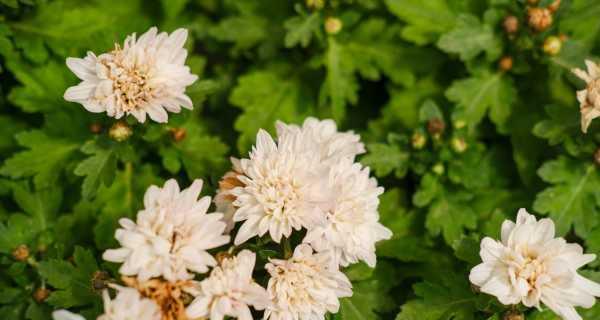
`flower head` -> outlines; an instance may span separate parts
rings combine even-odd
[[[165,32],[158,33],[157,28],[153,27],[137,39],[135,34],[127,36],[122,49],[117,43],[113,51],[96,56],[93,52],[88,52],[86,58],[68,58],[66,62],[68,67],[82,82],[75,86],[68,88],[64,95],[65,100],[80,103],[89,111],[97,113],[106,112],[108,116],[118,119],[131,113],[139,122],[145,122],[146,114],[154,121],[163,123],[168,121],[167,111],[178,113],[182,107],[192,109],[192,101],[185,93],[185,88],[197,80],[197,76],[190,73],[190,69],[184,64],[188,53],[183,47],[187,37],[187,29],[178,29],[169,35]]]
[[[592,61],[586,59],[585,63],[587,67],[587,72],[580,69],[573,69],[572,72],[586,82],[586,88],[583,90],[577,91],[577,98],[580,104],[581,122],[582,131],[586,133],[588,128],[592,121],[594,119],[600,116],[600,67]]]
[[[595,297],[600,296],[600,285],[578,274],[577,269],[596,259],[594,254],[583,254],[583,248],[577,244],[568,243],[562,238],[555,238],[554,223],[549,219],[536,220],[534,216],[527,213],[525,209],[520,209],[515,223],[506,220],[502,226],[500,242],[487,237],[482,240],[480,254],[483,262],[472,269],[469,277],[471,282],[479,287],[482,292],[496,296],[500,302],[506,305],[522,303],[528,307],[540,307],[541,302],[565,320],[581,320],[574,307],[590,308],[595,302]]]
[[[181,191],[176,181],[172,179],[165,183],[164,187],[151,186],[146,192],[144,199],[145,209],[137,213],[137,222],[124,218],[119,221],[122,228],[117,230],[115,236],[122,247],[118,249],[108,250],[104,253],[103,258],[109,261],[123,263],[119,271],[122,275],[131,276],[137,275],[138,280],[142,281],[161,276],[172,282],[194,278],[189,271],[204,273],[208,271],[208,267],[216,265],[216,260],[206,251],[226,244],[229,240],[229,236],[223,234],[226,225],[222,220],[222,213],[206,213],[211,201],[210,197],[204,197],[198,200],[199,195],[202,188],[202,180],[195,180],[189,188]]]
[[[195,299],[187,308],[187,316],[192,319],[208,317],[212,320],[220,320],[227,316],[237,318],[241,320],[253,320],[249,306],[254,306],[255,309],[262,310],[270,303],[269,297],[266,290],[253,281],[252,276],[256,258],[254,253],[248,250],[243,250],[235,257],[227,258],[222,261],[221,265],[216,267],[211,271],[210,276],[202,281],[199,286],[199,293]]]
[[[279,242],[283,236],[288,237],[294,229],[308,228],[316,223],[319,219],[314,205],[307,201],[309,192],[317,192],[314,188],[322,173],[322,167],[315,150],[303,145],[311,142],[299,136],[286,135],[279,138],[277,144],[266,131],[260,130],[257,136],[257,141],[250,154],[249,159],[240,159],[241,174],[237,176],[242,185],[230,190],[235,199],[232,204],[237,208],[233,216],[234,221],[244,221],[235,238],[235,244],[238,245],[255,236],[261,236],[268,232],[275,242]]]
[[[315,320],[324,319],[326,312],[336,313],[339,309],[339,298],[352,296],[352,285],[348,279],[330,259],[331,255],[327,253],[318,253],[314,254],[312,249],[307,243],[297,246],[292,257],[287,260],[272,259],[265,267],[271,277],[268,283],[268,291],[273,302],[272,306],[268,307],[265,312],[265,319],[276,320]]]
[[[99,320],[131,320],[135,319],[154,320],[161,320],[161,309],[152,300],[142,297],[136,289],[118,286],[113,286],[117,291],[117,296],[112,301],[106,289],[103,293],[104,313],[96,319]]]
[[[378,196],[383,193],[383,187],[378,187],[375,178],[370,178],[368,168],[364,168],[358,163],[353,163],[348,159],[346,159],[331,167],[326,187],[321,188],[328,191],[319,196],[325,196],[319,206],[323,215],[327,217],[326,223],[314,227],[308,231],[304,241],[308,243],[319,252],[329,250],[333,253],[338,263],[344,267],[363,259],[369,266],[374,267],[376,262],[375,243],[381,240],[390,239],[392,232],[379,222],[378,206],[379,202]]]

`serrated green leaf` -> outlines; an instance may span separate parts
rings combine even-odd
[[[457,19],[454,29],[440,37],[436,45],[442,50],[449,53],[458,54],[461,60],[466,61],[471,60],[481,53],[485,51],[487,55],[487,59],[492,61],[498,58],[502,51],[502,43],[499,38],[495,37],[493,30],[489,25],[481,23],[478,18],[472,15],[460,15]]]
[[[14,178],[20,178],[33,176],[36,187],[41,188],[47,187],[54,184],[63,170],[67,160],[77,148],[77,144],[67,140],[49,137],[41,131],[34,130],[17,134],[17,140],[20,145],[28,148],[30,150],[18,152],[10,158],[6,160],[0,170],[0,174]]]
[[[394,172],[396,177],[401,178],[406,174],[408,167],[409,153],[400,149],[399,146],[387,144],[377,143],[368,145],[368,154],[361,158],[361,162],[370,167],[374,170],[376,175],[380,177],[384,177]]]
[[[76,175],[85,177],[82,187],[82,196],[85,198],[93,197],[100,184],[109,185],[113,181],[116,168],[116,158],[111,148],[106,146],[101,146],[94,141],[90,141],[84,145],[81,149],[82,152],[90,156],[78,164],[74,172]]]
[[[286,21],[284,25],[287,31],[284,42],[287,48],[291,48],[298,45],[304,47],[308,46],[314,34],[318,31],[321,26],[321,16],[319,12],[315,12],[310,14],[292,17]]]
[[[412,0],[386,0],[385,2],[390,11],[408,24],[402,31],[403,38],[421,45],[433,42],[437,39],[439,35],[449,30],[454,26],[456,17],[454,12],[450,8],[446,0],[432,0],[428,1]]]
[[[515,102],[516,90],[511,79],[500,73],[486,73],[468,78],[454,81],[445,93],[447,98],[457,104],[456,112],[461,114],[472,129],[483,119],[483,117],[487,114],[501,132],[505,131],[504,127],[511,113],[512,104]]]
[[[597,191],[600,186],[600,178],[598,170],[594,164],[577,161],[561,155],[558,159],[546,162],[538,171],[539,176],[546,182],[552,185],[537,194],[533,209],[538,212],[550,216],[555,223],[557,234],[561,236],[566,234],[573,226],[578,236],[587,237],[592,229],[598,224],[598,207],[600,198]]]

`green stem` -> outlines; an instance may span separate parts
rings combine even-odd
[[[284,259],[288,259],[292,256],[292,252],[291,245],[289,238],[283,238],[282,242],[282,246],[284,257]]]

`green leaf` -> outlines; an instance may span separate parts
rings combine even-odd
[[[0,169],[0,174],[14,178],[20,178],[33,176],[36,187],[41,188],[50,186],[54,184],[63,170],[68,159],[77,148],[77,144],[70,141],[57,138],[53,138],[38,130],[19,133],[16,138],[20,145],[28,148],[29,150],[17,153],[5,161],[4,164]]]
[[[409,162],[409,153],[400,149],[398,146],[388,144],[377,143],[368,145],[368,154],[362,157],[361,162],[365,165],[371,167],[375,172],[378,177],[384,177],[394,172],[396,177],[401,178],[407,173]]]
[[[247,151],[252,144],[259,129],[271,129],[277,119],[286,122],[296,122],[302,119],[306,111],[311,109],[311,100],[299,80],[289,76],[283,77],[274,72],[266,71],[259,71],[240,76],[238,85],[233,90],[229,99],[231,103],[243,110],[243,114],[239,116],[235,122],[235,127],[241,134],[238,141],[238,147],[241,152]]]
[[[339,121],[345,117],[347,104],[356,104],[358,99],[357,93],[359,88],[356,78],[353,74],[353,69],[352,60],[347,54],[342,45],[339,44],[335,38],[330,36],[328,39],[328,46],[325,58],[326,69],[327,71],[325,81],[321,89],[320,96],[320,105],[328,105],[331,107],[333,118]]]
[[[415,284],[413,288],[416,294],[420,299],[409,301],[401,307],[401,311],[396,318],[396,320],[472,320],[477,319],[475,316],[477,310],[475,306],[476,298],[471,292],[469,288],[467,279],[451,275],[442,283],[437,283],[423,282]]]
[[[255,46],[268,36],[268,23],[264,18],[256,15],[241,15],[223,19],[215,26],[209,29],[209,34],[216,39],[220,41],[235,43],[234,52],[248,49]]]
[[[16,184],[13,187],[14,194],[13,192],[15,202],[22,208],[24,212],[30,215],[33,219],[35,226],[41,230],[45,230],[51,222],[52,223],[60,208],[63,197],[62,190],[57,186],[35,191],[30,190],[27,186]]]
[[[492,27],[486,24],[482,24],[476,16],[465,14],[458,17],[455,27],[450,32],[446,33],[438,40],[437,45],[441,50],[450,53],[458,54],[463,61],[471,60],[481,53],[485,51],[487,55],[488,60],[492,61],[498,58],[502,51],[502,43],[499,38],[495,37]]]
[[[10,254],[14,249],[23,244],[30,245],[39,231],[39,227],[33,223],[33,220],[29,217],[19,214],[12,214],[6,222],[0,222],[0,253]]]
[[[456,16],[450,8],[446,0],[431,0],[427,1],[413,0],[386,0],[385,2],[391,12],[407,23],[402,32],[402,37],[419,45],[422,45],[436,41],[439,35],[453,28],[456,18]]]
[[[99,270],[95,260],[91,252],[77,246],[74,255],[75,266],[65,260],[53,259],[40,262],[38,270],[43,278],[53,287],[58,290],[53,291],[47,301],[50,305],[60,308],[68,308],[78,306],[83,306],[91,304],[100,297],[94,293],[92,286],[92,281],[93,273]]]
[[[538,170],[538,174],[543,180],[551,185],[538,194],[533,205],[533,210],[550,216],[556,225],[557,235],[563,236],[573,227],[578,235],[585,238],[598,223],[597,217],[600,213],[598,209],[600,199],[598,192],[600,185],[600,177],[597,169],[593,163],[587,163],[575,160],[561,155],[555,160],[548,161]]]
[[[516,99],[517,93],[511,78],[499,73],[494,74],[490,73],[485,73],[468,78],[454,81],[445,93],[447,98],[451,101],[456,103],[457,107],[454,112],[464,116],[464,119],[472,129],[482,120],[484,116],[488,113],[490,118],[496,125],[500,132],[505,131],[504,127],[511,113],[511,108]]]
[[[284,41],[286,47],[291,48],[298,45],[304,47],[308,46],[314,34],[318,32],[321,26],[322,20],[319,12],[315,12],[308,15],[304,14],[290,18],[286,21],[284,25],[287,31]]]
[[[545,108],[546,113],[548,114],[549,118],[536,123],[533,129],[533,133],[537,136],[541,138],[547,139],[550,145],[556,145],[563,142],[581,130],[580,128],[579,113],[575,108],[558,105],[547,105]]]
[[[116,158],[111,148],[107,146],[102,146],[94,141],[88,141],[81,149],[82,152],[90,156],[78,164],[74,172],[76,175],[85,177],[82,187],[82,195],[85,199],[94,196],[100,184],[109,185],[112,183],[116,169]]]

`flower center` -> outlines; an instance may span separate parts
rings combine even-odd
[[[536,282],[538,277],[545,272],[545,268],[544,264],[540,262],[537,258],[527,257],[525,262],[517,273],[517,276],[522,278],[526,280],[529,285],[531,290],[536,287]]]
[[[100,61],[108,71],[108,77],[112,82],[112,88],[116,104],[125,112],[130,112],[146,104],[150,99],[152,95],[152,89],[148,83],[148,74],[136,63],[129,65],[125,63],[125,56],[122,49],[117,46],[111,53],[113,59],[104,59]]]

